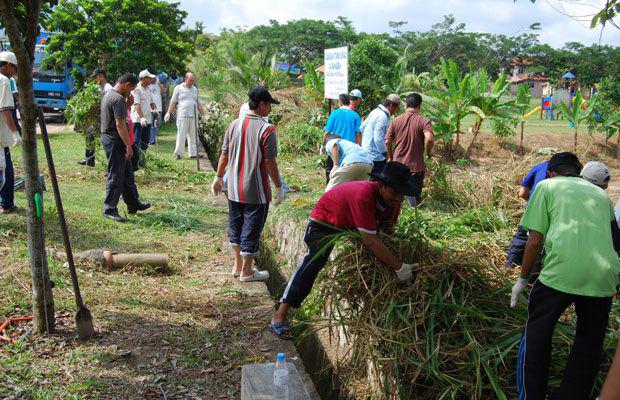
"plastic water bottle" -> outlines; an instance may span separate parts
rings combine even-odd
[[[289,380],[287,367],[285,361],[285,353],[278,353],[276,360],[273,377],[274,383],[273,400],[288,400],[288,384]]]

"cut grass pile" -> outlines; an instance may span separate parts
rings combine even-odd
[[[516,372],[517,350],[527,316],[525,298],[515,310],[509,307],[510,289],[518,272],[505,272],[502,268],[506,248],[523,208],[515,201],[514,182],[519,171],[523,171],[521,161],[507,162],[503,171],[494,173],[493,178],[478,176],[449,179],[444,175],[444,168],[436,166],[429,173],[427,198],[419,209],[405,208],[401,214],[395,237],[383,237],[394,252],[404,261],[421,263],[410,286],[398,284],[393,274],[356,241],[358,233],[345,233],[337,241],[340,248],[337,256],[319,276],[314,293],[297,315],[316,329],[330,329],[345,332],[348,340],[345,357],[339,359],[337,371],[349,398],[368,399],[369,382],[375,382],[381,393],[390,399],[510,399],[516,395]],[[573,311],[569,310],[556,328],[551,377],[558,378],[572,343],[575,321]],[[614,317],[620,307],[616,301],[607,337],[606,349],[615,349],[615,333],[620,326]],[[606,355],[598,385],[604,380],[612,353]],[[551,379],[551,387],[559,383],[557,379]]]

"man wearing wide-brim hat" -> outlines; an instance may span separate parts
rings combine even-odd
[[[404,263],[378,238],[377,232],[393,233],[404,196],[413,194],[419,189],[411,178],[409,167],[397,162],[388,162],[381,173],[370,174],[376,181],[357,181],[345,183],[330,190],[321,197],[310,215],[304,237],[308,250],[289,281],[281,300],[281,305],[272,319],[268,329],[282,339],[292,339],[292,331],[286,320],[287,312],[290,307],[298,308],[308,295],[318,274],[327,262],[334,245],[334,235],[350,230],[360,231],[364,245],[383,263],[394,270],[399,280],[405,282],[411,279],[413,265]]]

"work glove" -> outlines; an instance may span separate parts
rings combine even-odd
[[[323,155],[325,151],[324,144],[322,144],[319,149],[319,155],[322,156],[323,156]]]
[[[13,146],[16,146],[22,143],[22,138],[18,131],[14,131],[12,132],[13,140]]]
[[[167,112],[164,116],[164,120],[165,122],[169,122],[171,117],[171,116],[170,112]]]
[[[213,183],[211,187],[211,193],[214,195],[219,195],[222,191],[222,190],[224,183],[223,178],[221,177],[216,176]]]
[[[401,269],[395,271],[400,282],[406,282],[412,279],[413,275],[412,271],[413,267],[417,265],[418,264],[409,264],[403,263]]]
[[[280,187],[276,187],[276,193],[274,201],[274,205],[276,205],[276,206],[280,204],[284,201],[285,196],[284,193],[283,188],[281,185]]]
[[[527,278],[519,277],[512,289],[511,297],[511,301],[510,304],[512,308],[515,308],[517,303],[518,297],[519,295],[523,293],[526,288],[528,284],[528,280]]]
[[[142,127],[146,127],[148,124],[148,122],[146,118],[142,117],[140,119],[140,124]]]

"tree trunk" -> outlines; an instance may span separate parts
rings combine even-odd
[[[519,150],[522,155],[524,152],[523,145],[524,133],[524,129],[525,121],[522,121],[521,124],[520,137]]]
[[[470,157],[473,146],[477,138],[478,133],[479,133],[482,122],[482,120],[477,120],[473,127],[473,134],[472,139],[468,147],[467,148],[465,155],[466,158]]]
[[[26,2],[25,32],[20,32],[13,1],[1,0],[0,5],[0,14],[18,64],[18,78],[20,105],[23,164],[25,176],[25,189],[27,206],[27,238],[32,285],[34,328],[37,333],[54,332],[54,304],[48,269],[44,238],[44,229],[43,216],[38,217],[34,198],[37,193],[43,195],[42,188],[38,178],[39,174],[35,125],[36,121],[32,75],[32,63],[37,34],[40,8],[40,2],[35,0]]]
[[[577,136],[578,134],[576,126],[575,125],[574,136],[574,145],[573,152],[576,153],[577,149]]]
[[[604,155],[607,156],[608,148],[608,141],[609,137],[607,132],[605,132],[605,144]]]

